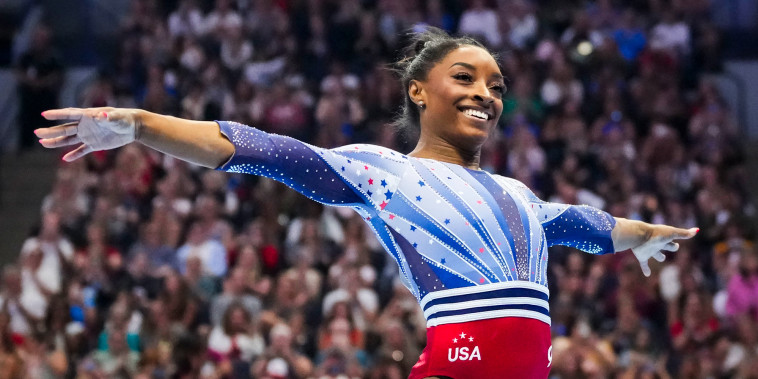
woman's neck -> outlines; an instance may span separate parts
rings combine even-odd
[[[438,136],[432,137],[424,136],[423,133],[413,151],[407,155],[417,158],[422,158],[435,160],[459,165],[474,170],[480,170],[479,162],[480,164],[481,146],[471,150],[460,148]]]

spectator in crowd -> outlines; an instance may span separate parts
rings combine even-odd
[[[195,297],[188,285],[178,273],[169,269],[164,278],[163,291],[157,296],[167,316],[170,327],[180,331],[186,331],[193,330],[200,322],[200,314],[205,311],[202,304]]]
[[[10,333],[6,338],[11,338],[14,344],[19,345],[23,343],[25,337],[30,336],[36,331],[37,323],[43,314],[46,302],[38,297],[23,296],[22,277],[21,270],[15,266],[10,265],[3,268],[3,284],[2,293],[0,297],[2,308],[2,313],[6,315],[7,321],[5,332]],[[42,312],[38,312],[41,308]]]
[[[623,58],[630,62],[634,62],[645,47],[647,42],[644,30],[638,24],[638,16],[634,10],[630,9],[625,11],[622,16],[620,24],[616,28],[613,33],[613,37]]]
[[[245,271],[240,268],[234,268],[230,273],[228,278],[224,282],[223,287],[223,291],[212,299],[210,306],[210,320],[212,325],[220,325],[227,308],[235,302],[239,302],[253,318],[258,318],[262,309],[261,301],[255,296],[246,292],[246,284]]]
[[[60,215],[54,211],[48,211],[43,214],[42,225],[38,236],[29,238],[25,241],[22,250],[22,256],[37,251],[41,252],[41,261],[38,268],[40,277],[45,278],[45,283],[52,293],[57,293],[61,291],[64,281],[68,279],[67,274],[67,269],[74,252],[73,246],[61,230],[60,219]]]
[[[222,243],[210,235],[212,231],[204,228],[203,224],[199,221],[195,221],[190,228],[187,238],[187,242],[177,250],[177,255],[182,273],[186,273],[187,269],[187,261],[192,257],[198,257],[202,263],[202,272],[218,277],[223,277],[227,270],[227,253],[226,249]]]
[[[539,27],[539,22],[533,6],[527,0],[518,0],[510,2],[499,2],[498,10],[500,19],[499,24],[504,35],[508,36],[508,43],[511,47],[521,50],[525,49],[535,41]]]
[[[738,318],[744,315],[751,317],[758,321],[758,256],[754,250],[743,250],[739,257],[739,264],[737,272],[733,273],[731,278],[727,286],[727,296],[726,311],[727,315],[733,318]]]
[[[461,16],[459,23],[459,32],[470,35],[475,35],[483,38],[487,45],[494,49],[499,48],[502,42],[502,37],[499,31],[499,25],[500,21],[496,12],[487,6],[485,0],[473,0],[470,7],[466,9]]]
[[[167,22],[170,35],[174,38],[183,37],[197,37],[203,32],[204,22],[202,13],[194,0],[182,0],[174,11],[169,16]]]
[[[208,338],[208,349],[213,361],[217,362],[230,361],[241,361],[251,363],[255,358],[263,353],[265,346],[263,339],[256,329],[257,322],[254,321],[252,316],[245,307],[238,303],[233,303],[226,310],[221,325],[217,325],[212,329]]]
[[[543,102],[549,106],[555,106],[562,102],[567,102],[571,101],[581,103],[584,97],[584,89],[575,76],[574,70],[562,54],[556,54],[550,63],[550,74],[543,84],[540,91]]]
[[[440,0],[431,0],[426,2],[425,23],[430,26],[439,28],[447,32],[452,33],[454,30],[456,20],[445,6],[444,2]]]
[[[32,131],[43,123],[37,116],[40,112],[58,105],[58,97],[63,81],[63,63],[53,48],[52,41],[53,36],[50,28],[43,24],[34,29],[29,48],[21,55],[16,64],[15,74],[18,85],[19,104],[19,134],[21,147],[25,149],[32,147],[34,142]]]
[[[691,35],[690,26],[679,17],[674,9],[668,9],[663,12],[661,20],[652,28],[651,32],[650,47],[655,50],[660,50],[678,60],[686,57],[690,53],[691,41]]]
[[[313,364],[312,360],[298,352],[293,347],[293,334],[291,328],[283,323],[279,322],[272,327],[269,333],[269,344],[263,356],[255,362],[252,371],[254,377],[285,377],[289,376],[302,377],[308,377],[313,371]]]
[[[165,267],[172,269],[179,269],[176,254],[176,250],[163,241],[161,234],[161,225],[155,221],[143,223],[140,227],[139,239],[133,245],[130,255],[134,261],[138,255],[144,256],[148,260],[150,271],[157,271]]]
[[[96,372],[107,377],[118,378],[128,378],[132,377],[137,373],[138,367],[138,363],[140,358],[139,353],[128,348],[126,331],[122,329],[114,329],[109,333],[108,340],[108,349],[95,351],[88,359],[83,360],[85,365],[89,359],[95,367]]]

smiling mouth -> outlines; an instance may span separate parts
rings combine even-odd
[[[478,120],[485,120],[483,121],[489,120],[492,118],[488,113],[481,111],[473,109],[465,109],[461,112],[463,113],[467,116]]]

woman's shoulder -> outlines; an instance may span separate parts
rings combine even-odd
[[[351,160],[355,160],[370,166],[382,167],[394,171],[405,165],[409,162],[408,156],[392,149],[382,146],[370,144],[351,144],[328,150],[333,154],[340,156],[344,159],[347,159],[346,163],[351,165]]]
[[[334,151],[345,152],[349,152],[359,154],[374,154],[382,156],[391,157],[402,159],[407,159],[406,155],[389,148],[383,146],[371,144],[349,144],[351,145],[346,145],[332,149]]]
[[[494,173],[490,173],[490,174],[498,183],[512,186],[525,186],[523,183],[513,178]]]
[[[515,191],[515,193],[519,193],[526,197],[527,200],[537,200],[537,198],[533,191],[524,183],[514,178],[509,177],[496,174],[491,174],[497,183],[504,187],[507,190]]]

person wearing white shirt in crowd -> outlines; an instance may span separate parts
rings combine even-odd
[[[539,27],[539,22],[532,6],[524,0],[502,2],[499,8],[504,35],[507,34],[510,45],[515,48],[520,49],[524,49],[536,37]]]
[[[186,243],[178,249],[177,254],[182,274],[186,273],[186,263],[189,258],[193,256],[199,257],[203,264],[203,271],[217,277],[221,277],[225,275],[227,271],[226,250],[221,242],[208,236],[208,231],[204,230],[201,224],[196,222],[190,228]]]
[[[215,3],[215,9],[208,14],[204,21],[203,34],[206,35],[214,35],[218,37],[222,35],[224,31],[233,26],[242,24],[242,17],[232,8],[230,0],[217,0]]]
[[[266,345],[256,326],[255,321],[247,309],[241,303],[234,303],[229,306],[224,314],[223,320],[221,324],[216,326],[212,329],[208,338],[208,347],[210,355],[217,361],[222,361],[225,359],[240,359],[249,362],[264,352]]]
[[[182,0],[177,10],[171,13],[168,20],[168,29],[172,37],[176,37],[180,36],[187,37],[196,37],[200,35],[203,30],[203,17],[202,13],[198,8],[196,3],[192,0]]]
[[[486,7],[484,0],[473,0],[471,7],[464,11],[460,18],[459,27],[459,33],[474,36],[483,36],[489,48],[498,48],[501,44],[502,38],[499,32],[498,17],[495,11]]]
[[[233,71],[241,70],[245,65],[253,56],[254,49],[249,40],[245,38],[243,31],[241,18],[238,22],[231,19],[225,27],[224,38],[222,38],[220,55],[223,63],[226,68]]]
[[[71,260],[74,251],[73,246],[69,240],[60,233],[60,217],[58,213],[54,211],[48,211],[43,214],[42,221],[42,226],[38,236],[29,238],[24,243],[20,254],[24,256],[37,249],[41,250],[42,254],[42,260],[38,270],[40,278],[44,278],[45,284],[52,293],[58,293],[61,288],[63,277],[63,267]]]
[[[48,303],[48,298],[51,294],[50,288],[46,286],[44,279],[39,270],[42,259],[42,253],[38,243],[34,246],[27,245],[30,250],[23,257],[24,267],[20,269],[14,266],[7,266],[3,271],[3,288],[0,294],[0,313],[8,312],[10,319],[10,331],[16,335],[27,336],[37,331],[37,323],[45,319]]]
[[[653,27],[650,33],[650,47],[654,50],[661,50],[673,52],[681,56],[688,55],[690,50],[690,43],[691,35],[689,25],[683,21],[679,20],[672,10],[668,10],[663,13],[661,21]]]

